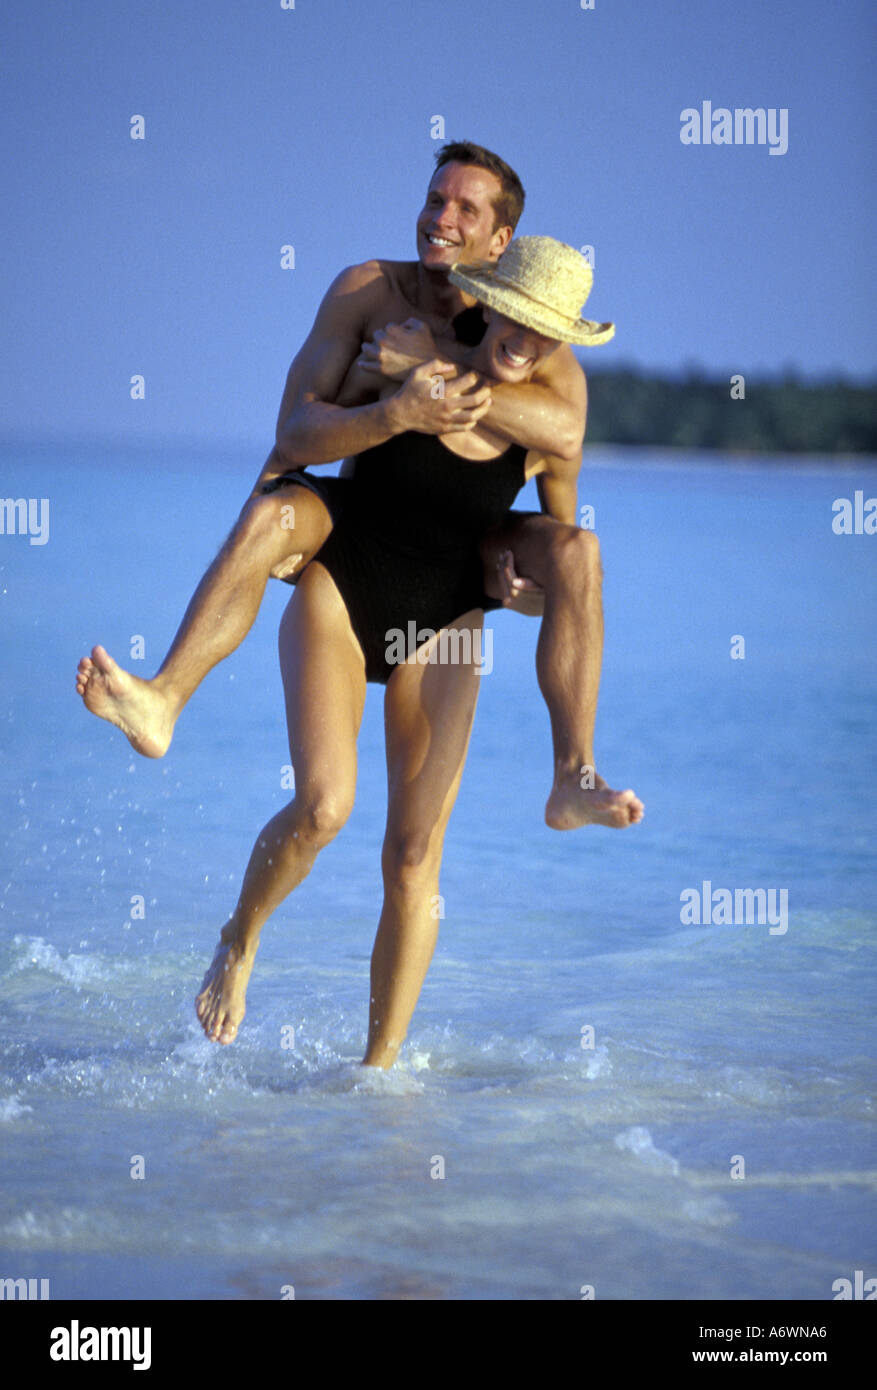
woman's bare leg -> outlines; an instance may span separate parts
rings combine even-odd
[[[363,1064],[390,1068],[406,1035],[435,946],[438,929],[438,883],[445,830],[460,786],[478,694],[479,678],[472,662],[438,662],[399,665],[387,685],[385,714],[389,793],[387,827],[382,856],[384,902],[372,955],[369,1036]],[[450,626],[462,632],[470,631],[476,656],[483,614],[477,609]],[[442,655],[442,634],[421,649],[421,655]]]
[[[331,532],[332,522],[328,509],[316,494],[297,484],[286,485],[269,494],[251,496],[223,547],[197,587],[169,651],[157,675],[145,680],[121,668],[101,645],[79,663],[75,687],[89,710],[121,729],[137,752],[149,757],[162,757],[171,741],[177,718],[195,690],[211,669],[238,647],[253,625],[270,575],[282,578],[302,568],[317,551]]]
[[[233,1040],[244,1015],[245,995],[262,927],[269,916],[308,874],[318,854],[342,828],[353,806],[356,778],[356,741],[361,721],[366,688],[363,658],[338,591],[323,566],[315,562],[304,573],[282,619],[279,638],[295,789],[294,800],[265,825],[252,850],[237,906],[221,934],[219,944],[196,1001],[196,1011],[208,1038],[225,1044]]]

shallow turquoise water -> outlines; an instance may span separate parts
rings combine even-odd
[[[138,760],[122,737],[84,714],[72,688],[76,661],[98,639],[122,658],[136,635],[146,642],[145,671],[157,666],[194,584],[233,520],[259,459],[6,450],[2,493],[50,498],[49,543],[0,535],[0,597],[3,629],[0,1022],[0,1274],[51,1278],[53,1296],[278,1298],[289,1283],[300,1298],[577,1298],[588,1283],[600,1298],[830,1298],[833,1279],[875,1270],[874,1007],[875,537],[832,534],[832,500],[877,488],[870,470],[594,454],[580,484],[603,545],[607,639],[598,723],[597,763],[615,785],[633,785],[647,804],[646,822],[629,833],[553,834],[541,822],[550,769],[548,726],[533,674],[536,623],[496,614],[493,673],[484,679],[467,772],[448,835],[442,886],[446,909],[437,952],[399,1065],[389,1076],[360,1076],[385,797],[380,691],[372,687],[362,730],[359,796],[351,822],[265,932],[240,1041],[221,1051],[202,1039],[191,1004],[259,826],[284,802],[279,773],[288,759],[274,640],[287,589],[273,584],[251,639],[197,693],[163,762]],[[787,926],[682,923],[680,894],[707,881],[715,888],[787,891]],[[745,660],[730,659],[732,637],[745,637]]]

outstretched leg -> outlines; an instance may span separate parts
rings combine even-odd
[[[614,791],[596,771],[593,743],[603,648],[602,577],[599,543],[595,533],[536,514],[513,515],[489,534],[482,546],[488,592],[495,592],[495,569],[504,551],[512,550],[517,572],[535,581],[544,591],[544,608],[536,656],[538,682],[550,714],[555,766],[553,787],[546,806],[545,820],[554,829],[570,829],[590,823],[622,828],[642,820],[644,806],[632,790]]]
[[[209,1040],[231,1043],[244,1016],[245,994],[262,928],[268,917],[309,873],[318,853],[342,828],[353,805],[356,776],[356,742],[365,699],[364,661],[339,593],[325,569],[317,561],[305,571],[282,619],[279,638],[295,789],[295,799],[264,826],[252,850],[237,906],[225,927],[196,1001],[196,1011]]]
[[[389,793],[387,825],[382,857],[384,902],[372,955],[369,1032],[364,1064],[386,1068],[391,1067],[406,1034],[435,946],[440,916],[438,889],[444,834],[460,786],[479,688],[479,678],[472,662],[442,661],[442,634],[420,649],[421,656],[434,655],[435,662],[404,663],[395,670],[386,688],[385,715]],[[469,632],[470,653],[477,640],[483,615],[477,609],[450,626],[464,635]],[[452,655],[467,651],[463,642],[450,650]]]
[[[88,710],[120,728],[137,752],[152,758],[162,757],[170,743],[178,715],[207,673],[241,643],[255,620],[270,575],[283,579],[302,567],[316,553],[331,531],[332,521],[325,503],[305,487],[292,483],[266,495],[256,494],[247,502],[234,529],[197,588],[159,673],[147,681],[120,667],[101,645],[79,663],[76,686]]]

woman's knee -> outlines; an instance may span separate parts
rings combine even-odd
[[[331,530],[331,519],[327,509],[319,498],[306,488],[291,483],[268,494],[258,494],[250,498],[242,512],[236,529],[240,540],[249,548],[253,546],[272,558],[297,552],[307,559],[317,550]]]
[[[274,563],[282,550],[293,551],[292,531],[283,525],[290,512],[283,510],[282,491],[278,490],[268,494],[257,494],[249,499],[243,508],[230,538],[238,550],[250,557],[262,556],[266,565]]]

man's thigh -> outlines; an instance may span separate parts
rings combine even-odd
[[[442,840],[461,782],[481,682],[476,653],[480,652],[483,621],[481,610],[473,610],[450,623],[420,649],[418,658],[399,664],[390,676],[385,695],[385,729],[388,775],[388,807],[385,851],[406,849],[415,862],[431,854],[436,862],[440,859]]]

